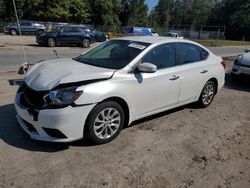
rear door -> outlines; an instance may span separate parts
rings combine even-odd
[[[209,64],[207,60],[209,53],[204,49],[194,44],[188,43],[178,43],[176,44],[177,48],[177,62],[182,71],[181,76],[181,83],[179,101],[177,102],[182,103],[189,102],[195,100],[199,97],[201,91],[204,85],[209,78]]]
[[[81,37],[83,33],[82,29],[79,27],[72,27],[71,30],[70,40],[71,42],[76,44],[77,43],[81,43]]]
[[[176,52],[174,43],[167,43],[158,46],[149,51],[142,59],[141,62],[146,62],[151,63],[157,66],[157,71],[154,73],[146,73],[138,72],[134,74],[134,88],[132,92],[137,96],[141,96],[135,98],[133,103],[136,109],[134,113],[136,117],[141,117],[161,109],[172,106],[177,104],[180,86],[180,77],[181,71],[176,65]]]

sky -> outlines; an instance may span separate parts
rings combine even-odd
[[[149,13],[152,9],[153,8],[157,5],[158,1],[159,0],[145,0],[145,1],[149,8]]]

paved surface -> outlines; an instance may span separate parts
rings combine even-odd
[[[37,45],[34,36],[24,36],[23,38],[24,44],[24,48],[26,52],[27,60],[30,62],[36,62],[40,60],[47,60],[52,59],[57,57],[53,51],[53,49],[57,51],[60,58],[70,58],[75,57],[79,55],[88,49],[83,48],[79,47],[57,47],[55,48],[41,47]],[[21,40],[18,36],[0,35],[0,72],[14,70],[16,70],[21,63],[24,62],[23,52],[21,44]],[[235,56],[243,53],[245,49],[249,47],[245,46],[239,47],[214,47],[210,48],[214,53],[220,56]],[[93,47],[100,43],[95,43],[90,46]]]
[[[59,58],[71,58],[75,57],[79,55],[85,51],[89,49],[88,48],[76,47],[77,46],[67,47],[57,47],[53,48],[45,47],[41,47],[36,44],[35,37],[33,36],[24,36],[23,38],[24,44],[24,48],[26,53],[27,61],[30,62],[36,62],[40,60],[46,60],[53,59],[57,58],[55,54],[54,50],[56,50],[59,56]],[[18,36],[0,35],[0,72],[17,70],[20,64],[24,63],[23,49],[21,45],[22,41],[21,40]],[[90,46],[93,47],[97,45],[101,43],[95,43]]]
[[[219,56],[223,57],[236,56],[240,54],[244,53],[244,52],[246,48],[250,48],[250,46],[226,46],[224,47],[210,47],[209,49],[214,53]]]
[[[27,188],[40,187],[80,187],[85,188],[94,187],[122,187],[178,188],[250,188],[250,182],[250,81],[244,80],[240,83],[232,83],[229,75],[227,73],[225,87],[219,92],[211,106],[205,109],[201,109],[192,104],[156,115],[136,122],[131,127],[124,129],[120,135],[112,142],[104,145],[94,146],[85,141],[80,141],[67,144],[57,144],[33,141],[21,129],[17,124],[13,102],[17,86],[11,86],[13,79],[23,79],[14,72],[1,72],[0,78],[0,187],[23,187]],[[227,62],[229,70],[233,62],[232,61]],[[66,51],[71,48],[62,48]],[[44,59],[49,56],[40,56]],[[3,56],[1,51],[1,62]],[[9,54],[5,57],[11,58]]]

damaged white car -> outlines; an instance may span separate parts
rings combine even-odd
[[[216,56],[203,46],[187,40],[161,37],[126,37],[105,42],[99,46],[73,59],[58,59],[39,63],[30,67],[24,79],[24,84],[20,86],[16,94],[15,105],[18,121],[21,126],[33,139],[56,142],[67,142],[81,139],[86,136],[93,142],[99,144],[106,143],[112,140],[119,134],[123,127],[136,120],[176,107],[198,101],[202,108],[209,106],[217,92],[224,85],[225,65],[221,58]]]

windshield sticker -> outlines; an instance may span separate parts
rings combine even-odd
[[[127,46],[130,47],[136,48],[142,50],[146,48],[146,46],[134,43],[132,43]]]

